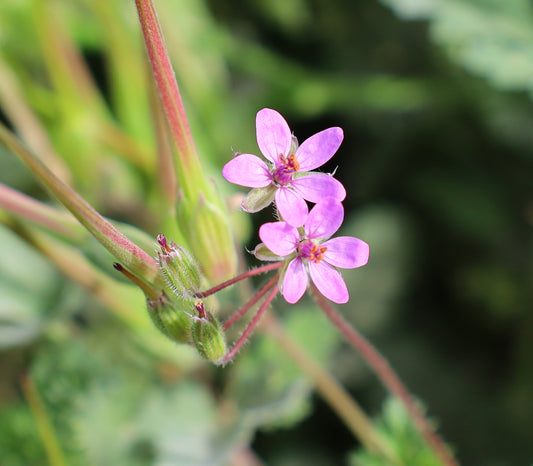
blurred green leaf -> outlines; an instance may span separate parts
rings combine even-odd
[[[58,305],[54,304],[59,290],[59,276],[51,266],[37,253],[3,226],[0,224],[0,350],[8,347],[21,345],[29,343],[40,335],[46,325],[55,315]]]
[[[277,345],[274,340],[264,335],[256,335],[253,342],[238,357],[238,364],[233,367],[232,376],[228,392],[243,411],[249,425],[266,427],[289,427],[309,414],[311,387],[310,383],[298,368]],[[338,338],[337,332],[329,323],[323,314],[313,307],[303,304],[292,306],[284,318],[284,325],[289,334],[304,347],[307,352],[321,362],[326,363],[335,349]]]
[[[430,21],[432,39],[438,44],[444,46],[450,57],[472,73],[485,78],[496,88],[504,90],[523,90],[533,96],[533,15],[533,5],[527,0],[512,0],[508,1],[486,0],[381,0],[404,19],[426,19]]]
[[[400,464],[407,466],[442,466],[442,464],[412,424],[410,419],[401,402],[393,398],[388,398],[383,405],[381,417],[376,422],[376,428],[381,433],[382,437],[391,447],[401,462]],[[350,455],[350,464],[354,466],[390,466],[389,462],[373,452],[365,451],[359,451]]]

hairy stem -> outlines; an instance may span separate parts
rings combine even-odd
[[[204,298],[211,295],[216,293],[221,290],[238,282],[247,278],[281,268],[283,266],[283,262],[277,262],[270,264],[266,265],[253,269],[247,271],[233,278],[221,283],[210,289],[196,294],[196,297],[200,298]]]
[[[238,340],[232,348],[222,359],[220,364],[225,364],[233,359],[233,358],[241,348],[246,341],[248,337],[259,322],[262,316],[279,291],[277,287],[273,287],[265,300],[262,304],[258,311],[246,328]]]
[[[458,464],[445,444],[427,420],[423,413],[414,401],[405,386],[384,357],[360,333],[356,331],[313,285],[312,290],[312,296],[328,317],[341,333],[347,341],[365,360],[380,379],[389,392],[399,398],[416,427],[442,463],[447,466],[458,466]]]
[[[262,297],[275,285],[278,279],[279,275],[277,274],[269,280],[240,310],[223,323],[223,329],[226,330],[228,329],[236,322]]]

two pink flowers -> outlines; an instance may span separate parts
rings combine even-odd
[[[329,239],[341,226],[344,216],[342,202],[346,195],[345,187],[331,175],[312,171],[327,162],[335,154],[343,139],[343,130],[338,127],[329,128],[310,137],[299,146],[284,118],[274,110],[265,108],[259,111],[256,118],[256,132],[258,145],[268,164],[254,154],[239,154],[225,165],[222,172],[227,181],[243,186],[253,188],[243,201],[243,209],[250,212],[257,212],[274,201],[282,221],[266,223],[260,227],[259,235],[263,243],[256,248],[255,252],[258,259],[286,261],[280,277],[281,292],[287,302],[296,303],[306,291],[310,276],[313,283],[324,296],[336,303],[346,303],[349,299],[347,287],[341,275],[336,268],[353,268],[365,265],[368,261],[369,251],[368,243],[353,237],[340,237]],[[309,212],[306,200],[316,204]],[[265,246],[271,254],[265,252]]]

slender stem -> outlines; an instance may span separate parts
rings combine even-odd
[[[38,430],[46,451],[46,455],[51,466],[65,466],[66,462],[64,457],[52,424],[42,402],[36,387],[31,377],[28,375],[22,379],[21,384],[23,391],[31,410],[37,424]]]
[[[198,192],[194,184],[198,184],[197,174],[202,172],[176,79],[171,64],[155,8],[152,0],[135,0],[141,26],[155,82],[169,126],[173,141],[178,152],[178,157],[176,161],[179,165],[178,175],[181,186],[188,195]]]
[[[265,300],[254,317],[250,322],[243,333],[233,347],[221,360],[221,364],[225,364],[233,359],[233,358],[241,348],[247,339],[250,334],[256,326],[264,313],[279,291],[277,287],[273,287]]]
[[[277,318],[274,314],[270,313],[264,316],[262,327],[265,332],[279,344],[281,348],[313,382],[317,391],[343,421],[361,443],[369,450],[379,452],[390,462],[386,464],[401,464],[390,446],[375,429],[372,422],[357,403],[337,380],[314,359],[286,332]]]
[[[205,291],[197,293],[196,297],[200,298],[204,298],[213,294],[221,290],[238,282],[247,278],[274,270],[282,267],[284,263],[282,261],[273,263],[249,270],[231,279],[221,283],[212,288]]]
[[[18,217],[41,226],[48,230],[80,242],[84,236],[84,232],[83,228],[71,215],[64,211],[59,210],[5,185],[0,182],[0,207],[10,212]]]
[[[156,282],[160,280],[160,272],[155,260],[142,249],[130,240],[101,215],[76,192],[69,186],[56,177],[42,161],[31,152],[4,126],[0,123],[0,142],[8,148],[23,161],[39,180],[76,218],[106,249],[119,260],[127,265],[132,272],[149,282]]]
[[[275,285],[279,277],[279,274],[277,274],[271,278],[242,308],[227,320],[223,324],[223,329],[226,330],[228,329],[244,315],[249,309]]]
[[[384,357],[360,333],[356,331],[313,285],[312,290],[312,296],[328,317],[354,349],[358,351],[389,391],[400,399],[415,425],[439,459],[447,466],[458,466],[457,462],[438,434],[434,430],[410,395],[407,389]]]

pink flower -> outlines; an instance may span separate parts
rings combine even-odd
[[[349,294],[344,280],[335,267],[346,268],[354,268],[362,266],[368,262],[369,252],[369,245],[362,240],[352,237],[338,237],[328,240],[341,226],[344,215],[342,204],[333,198],[328,198],[314,206],[309,213],[302,228],[298,229],[283,221],[263,224],[260,228],[259,235],[264,244],[256,248],[255,252],[258,257],[265,260],[283,260],[288,261],[280,278],[282,294],[287,302],[296,303],[306,291],[309,274],[314,284],[325,297],[336,303],[346,303],[349,299]],[[276,256],[264,253],[264,245]]]
[[[282,219],[292,225],[297,227],[303,224],[308,212],[306,200],[315,203],[326,197],[331,197],[339,201],[345,200],[346,192],[343,185],[329,174],[310,172],[325,163],[335,154],[343,139],[343,130],[338,127],[329,128],[318,133],[305,140],[299,147],[285,119],[275,110],[264,108],[256,114],[256,131],[258,146],[269,164],[265,163],[261,158],[251,154],[239,154],[225,165],[222,172],[225,180],[239,185],[253,188],[243,203],[243,209],[249,212],[255,212],[267,206],[275,198],[276,205]]]

